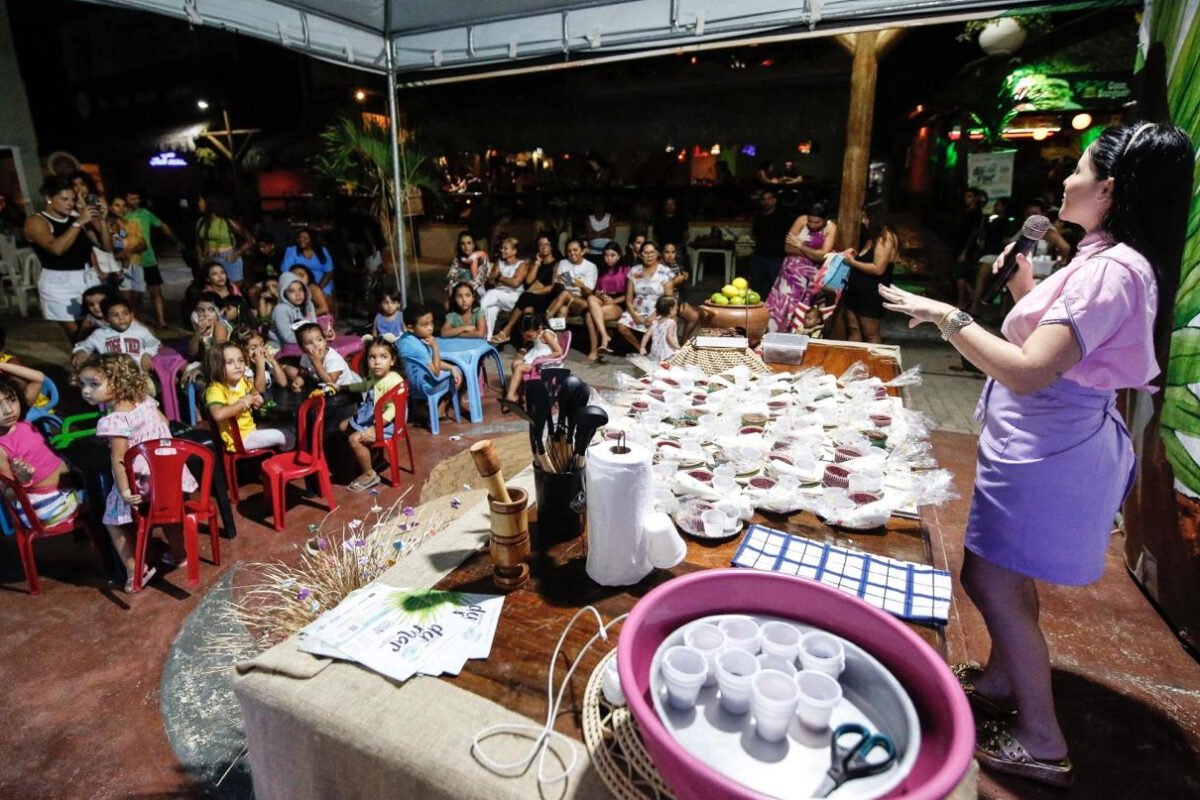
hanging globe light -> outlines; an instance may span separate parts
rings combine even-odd
[[[981,48],[987,55],[1009,55],[1017,51],[1022,45],[1026,38],[1026,31],[1019,21],[1012,17],[1001,17],[991,22],[979,32],[978,42]]]

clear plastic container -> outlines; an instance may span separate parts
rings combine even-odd
[[[763,361],[770,363],[779,363],[791,365],[798,365],[802,363],[809,339],[808,335],[777,333],[773,332],[765,334],[762,341],[763,345]]]

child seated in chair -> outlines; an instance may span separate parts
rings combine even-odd
[[[406,330],[396,344],[396,348],[401,358],[411,358],[425,365],[436,379],[445,375],[448,371],[452,375],[455,388],[461,395],[465,395],[466,385],[460,370],[453,365],[442,362],[439,347],[434,334],[435,323],[432,310],[420,303],[410,303],[404,310],[404,319]],[[443,405],[449,401],[449,394],[443,401]]]
[[[518,401],[518,393],[522,383],[524,374],[531,370],[536,360],[549,357],[562,355],[562,350],[556,334],[546,326],[546,318],[534,312],[522,318],[520,326],[522,339],[525,344],[524,348],[518,350],[517,357],[512,364],[506,400],[514,403]]]
[[[75,345],[72,354],[72,366],[77,369],[92,354],[107,353],[124,353],[131,356],[148,375],[153,371],[152,358],[158,353],[161,343],[146,326],[136,320],[130,302],[121,296],[112,296],[103,300],[102,305],[106,326],[97,328],[87,337]]]
[[[78,330],[74,339],[75,344],[86,339],[96,330],[107,326],[103,304],[107,300],[117,295],[109,286],[102,284],[88,288],[82,294],[82,305],[85,313],[79,323]]]
[[[300,391],[307,385],[314,383],[326,387],[337,387],[359,382],[362,378],[350,368],[344,357],[330,346],[320,326],[315,323],[306,322],[298,326],[296,333],[297,341],[303,352],[298,370],[293,367],[284,367],[291,380],[291,388],[295,391]]]
[[[353,492],[363,492],[380,483],[381,479],[373,466],[373,456],[371,446],[376,438],[375,417],[376,405],[386,393],[404,382],[397,370],[399,358],[393,344],[384,338],[373,338],[365,344],[365,366],[368,378],[357,383],[338,385],[337,392],[361,392],[364,398],[354,417],[344,420],[339,426],[341,431],[348,434],[349,444],[362,473],[346,487]],[[381,414],[384,424],[383,435],[390,438],[393,434],[393,421],[399,412],[403,421],[404,408],[398,409],[390,402]]]
[[[78,507],[78,497],[68,467],[49,446],[43,435],[28,422],[22,419],[31,402],[37,399],[45,376],[39,371],[8,361],[0,363],[0,474],[23,486],[38,518],[47,526],[52,526],[69,518]],[[23,525],[29,525],[23,508],[16,503],[12,491],[5,487],[4,494]],[[24,387],[18,387],[15,381],[20,381]]]
[[[212,419],[216,422],[226,450],[232,452],[237,448],[229,428],[236,424],[244,448],[248,450],[276,447],[286,450],[294,447],[294,437],[290,429],[257,427],[251,412],[261,407],[264,401],[261,393],[246,375],[246,353],[241,345],[233,340],[211,350],[207,363],[208,384],[205,395],[205,401]]]

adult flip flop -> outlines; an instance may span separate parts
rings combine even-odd
[[[357,478],[348,485],[347,489],[352,492],[361,493],[377,485],[381,482],[381,478],[377,472],[373,477],[363,482]]]
[[[983,668],[978,663],[972,662],[955,663],[951,668],[969,702],[975,710],[985,717],[1000,719],[1012,717],[1017,713],[1016,709],[999,701],[980,694],[975,688],[974,680],[983,673]]]
[[[1070,758],[1055,760],[1041,760],[1030,755],[1026,749],[1004,726],[986,729],[982,738],[976,745],[975,756],[983,766],[1003,773],[1015,775],[1057,788],[1067,788],[1074,784],[1074,770]]]

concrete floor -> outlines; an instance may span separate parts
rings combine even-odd
[[[226,579],[239,562],[290,558],[325,510],[307,500],[288,510],[288,530],[280,534],[265,526],[259,486],[244,487],[238,539],[222,541],[222,567],[201,564],[201,585],[189,588],[179,571],[168,575],[140,595],[128,597],[106,585],[100,565],[89,544],[68,536],[38,544],[37,555],[45,593],[39,598],[28,597],[13,542],[0,541],[0,705],[9,721],[0,773],[0,798],[199,798],[213,795],[183,765],[164,728],[163,708],[188,709],[162,698],[163,674],[180,668],[166,663],[174,640],[208,592],[226,591]],[[1043,587],[1043,619],[1053,658],[1060,714],[1079,772],[1078,786],[1066,794],[1081,798],[1200,797],[1200,670],[1125,573],[1116,539],[1103,580],[1083,589]],[[932,532],[945,544],[947,562],[957,571],[973,471],[975,440],[970,416],[981,381],[948,369],[956,360],[943,344],[903,332],[905,366],[924,363],[931,378],[911,399],[915,406],[945,420],[934,439],[936,457],[956,474],[961,498],[930,512]],[[414,430],[418,472],[403,478],[413,500],[431,467],[507,423],[489,394],[485,425],[444,422],[441,437]],[[3,317],[13,350],[31,362],[65,363],[66,348],[55,326]],[[980,619],[964,598],[958,595],[949,637],[950,660],[986,660],[988,641]],[[997,779],[983,773],[980,796],[991,798],[1050,798],[1064,795],[1014,778]],[[569,365],[597,387],[611,386],[620,362],[593,368],[575,352]],[[337,520],[361,516],[372,499],[337,489]],[[889,325],[885,330],[900,339],[902,331]],[[395,490],[385,489],[381,501],[395,496]]]

